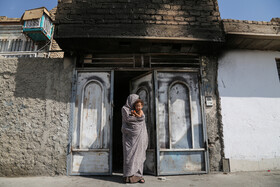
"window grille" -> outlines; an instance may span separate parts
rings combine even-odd
[[[25,26],[26,28],[39,27],[40,27],[41,18],[39,19],[27,20]]]
[[[4,39],[6,40],[0,40],[0,52],[6,52],[17,51],[21,51],[23,43],[24,42],[20,39],[14,39],[10,40]]]
[[[2,40],[0,40],[0,52],[3,52],[8,51],[8,47],[9,41],[6,39]]]
[[[0,56],[3,56],[5,58],[33,58],[37,56],[37,54],[35,53],[31,53],[33,54],[0,54]]]
[[[34,51],[34,42],[32,40],[28,40],[25,42],[24,51]]]
[[[10,41],[10,47],[9,51],[20,51],[22,46],[22,40],[18,39],[14,39]]]
[[[200,60],[198,56],[194,55],[189,55],[157,54],[88,54],[83,57],[82,63],[84,67],[88,66],[89,67],[135,67],[150,68],[166,68],[170,67],[191,68],[200,68]]]
[[[88,54],[87,56],[86,54],[83,61],[84,65],[94,67],[135,67],[135,60],[134,55],[126,54],[109,54],[111,55],[103,54],[95,54],[97,55]]]
[[[184,67],[199,68],[200,66],[199,59],[200,58],[196,56],[182,55],[174,55],[170,54],[164,55],[161,54],[157,55],[151,55],[150,58],[150,67]]]
[[[51,19],[50,21],[49,17],[45,16],[44,27],[44,29],[47,33],[47,35],[50,35],[51,31]]]

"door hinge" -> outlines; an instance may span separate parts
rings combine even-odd
[[[70,154],[72,151],[72,147],[70,142],[67,146],[67,154]]]
[[[208,150],[208,144],[206,140],[205,142],[205,146],[204,146],[206,150],[207,152]]]

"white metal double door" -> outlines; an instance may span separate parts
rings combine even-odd
[[[185,174],[208,173],[208,153],[206,147],[206,130],[203,121],[198,72],[154,71],[133,79],[130,83],[131,93],[137,93],[145,103],[144,110],[149,137],[149,146],[147,151],[144,172],[156,175],[170,175]],[[75,106],[73,112],[73,131],[71,143],[71,150],[68,168],[71,175],[108,175],[112,174],[112,123],[113,89],[114,71],[106,72],[78,72],[75,96]]]

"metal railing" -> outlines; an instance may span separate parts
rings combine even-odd
[[[12,52],[0,52],[0,57],[9,58],[15,58],[28,57],[26,58],[35,57],[47,57],[48,53],[44,51],[14,51]]]

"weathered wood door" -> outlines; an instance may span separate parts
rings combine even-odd
[[[147,173],[156,175],[156,170],[155,165],[156,161],[155,152],[156,154],[155,143],[155,132],[154,109],[155,111],[154,104],[154,86],[153,82],[154,77],[152,72],[145,74],[141,76],[134,78],[130,83],[131,93],[135,93],[138,94],[145,104],[143,108],[143,111],[146,117],[146,122],[149,140],[148,148],[146,152],[146,160],[144,166],[144,172]]]
[[[206,146],[206,133],[203,121],[202,113],[201,100],[198,72],[186,72],[164,71],[157,71],[155,74],[155,98],[156,114],[157,154],[157,174],[160,175],[195,174],[200,173],[207,173],[208,154]]]
[[[71,144],[71,175],[101,175],[112,174],[112,120],[113,83],[113,72],[77,72],[77,78],[75,96],[75,101],[73,125],[73,131]]]

